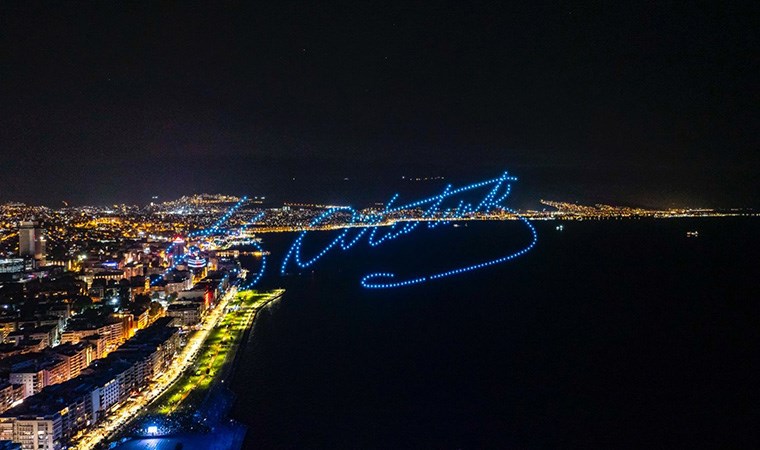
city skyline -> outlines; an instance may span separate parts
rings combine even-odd
[[[752,448],[757,447],[755,346],[760,340],[760,303],[757,299],[760,203],[760,66],[760,3],[598,2],[178,2],[4,0],[0,2],[0,450],[374,448]]]

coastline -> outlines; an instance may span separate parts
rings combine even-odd
[[[204,421],[215,429],[215,432],[221,435],[220,439],[211,439],[216,448],[226,448],[230,450],[241,450],[243,446],[245,437],[248,431],[248,427],[229,417],[236,397],[230,387],[230,382],[236,373],[242,350],[250,343],[255,325],[260,312],[274,304],[282,298],[285,290],[280,289],[274,291],[271,297],[259,304],[249,314],[243,332],[237,335],[237,339],[231,346],[229,352],[231,357],[226,360],[222,368],[207,391],[205,396],[198,406],[197,414],[204,416]]]
[[[227,372],[223,375],[228,379],[232,378],[234,375],[241,356],[241,343],[243,348],[249,344],[252,338],[252,334],[258,317],[258,313],[265,308],[269,308],[280,300],[286,291],[283,289],[277,289],[275,296],[269,299],[259,307],[249,320],[244,331],[236,343],[234,354]]]
[[[152,448],[162,442],[170,448],[180,444],[187,450],[212,448],[235,450],[242,448],[247,427],[228,417],[236,395],[228,388],[230,379],[234,376],[240,356],[240,352],[248,344],[259,313],[262,309],[267,308],[280,299],[285,292],[282,288],[262,294],[249,294],[264,296],[247,306],[245,320],[226,352],[226,358],[200,397],[192,398],[180,408],[175,405],[175,410],[186,416],[192,411],[191,416],[201,430],[197,431],[191,426],[189,430],[170,432],[160,436],[140,435],[136,433],[111,440],[119,449],[126,450]],[[139,422],[151,417],[166,399],[163,396],[135,419],[135,427]],[[199,393],[191,391],[187,396]],[[250,291],[243,291],[237,295],[243,294]]]

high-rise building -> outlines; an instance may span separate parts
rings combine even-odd
[[[19,223],[19,254],[22,256],[33,256],[35,249],[35,226],[34,222],[29,222],[23,221]]]
[[[185,247],[186,241],[180,236],[176,236],[172,244],[172,256],[175,258],[179,258],[185,254]]]
[[[19,225],[19,254],[23,257],[31,257],[40,265],[44,265],[46,253],[46,243],[45,230],[39,227],[37,223],[32,221],[22,221]]]

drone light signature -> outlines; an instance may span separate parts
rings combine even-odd
[[[497,258],[466,266],[453,268],[443,271],[396,281],[396,274],[389,272],[378,272],[365,275],[360,282],[364,288],[391,288],[417,284],[480,269],[512,260],[530,251],[537,244],[537,234],[533,225],[527,220],[502,204],[511,192],[511,183],[518,179],[505,173],[499,177],[457,188],[448,185],[442,192],[434,196],[400,206],[393,206],[398,194],[390,200],[383,211],[367,215],[361,214],[350,207],[331,208],[311,221],[310,226],[316,226],[337,212],[351,212],[351,220],[339,235],[311,258],[305,260],[302,254],[303,239],[308,235],[309,230],[302,231],[293,242],[281,264],[281,274],[285,274],[288,263],[292,260],[299,268],[310,267],[331,250],[337,248],[345,251],[354,246],[366,235],[368,244],[374,247],[407,234],[419,227],[421,223],[426,222],[429,228],[475,213],[488,213],[498,209],[510,212],[527,226],[532,236],[531,242],[522,249]],[[441,206],[444,200],[456,199],[460,194],[487,187],[491,188],[475,207],[461,198],[456,208],[449,208],[441,211]],[[392,213],[400,213],[422,207],[427,208],[420,219],[402,217],[390,226],[380,226]],[[354,236],[349,236],[354,230],[358,230]]]

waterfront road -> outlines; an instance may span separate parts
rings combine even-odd
[[[224,294],[219,302],[205,318],[201,324],[198,331],[191,336],[187,343],[167,369],[144,390],[136,396],[131,398],[111,413],[100,423],[94,428],[86,430],[74,439],[70,448],[78,450],[89,450],[94,448],[102,441],[118,431],[140,413],[146,406],[159,397],[170,387],[174,384],[187,369],[191,367],[210,331],[216,327],[224,315],[227,304],[237,293],[237,287],[232,287]]]

